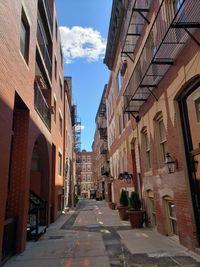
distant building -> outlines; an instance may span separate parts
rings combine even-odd
[[[80,151],[82,152],[77,153],[77,158],[76,163],[77,161],[77,167],[80,171],[79,185],[80,195],[81,196],[85,198],[90,198],[91,191],[95,190],[94,189],[93,176],[93,163],[92,165],[93,158],[93,154],[92,152],[88,152],[85,150]]]

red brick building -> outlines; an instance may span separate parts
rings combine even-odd
[[[80,178],[79,185],[80,195],[85,198],[90,198],[91,191],[94,189],[93,176],[93,153],[85,150],[81,150],[83,151],[77,153],[77,161],[76,159],[77,164],[77,168],[80,169]]]
[[[118,173],[125,168],[133,175],[135,189],[139,192],[143,200],[143,205],[147,211],[150,226],[156,227],[159,232],[165,235],[178,237],[181,244],[193,250],[199,247],[200,241],[200,227],[199,206],[200,202],[199,177],[200,173],[199,168],[199,113],[200,93],[199,58],[200,54],[199,43],[200,37],[198,28],[199,22],[199,2],[195,0],[187,0],[159,1],[155,0],[145,1],[116,1],[113,4],[105,59],[105,63],[111,71],[107,94],[108,128],[108,145],[110,156],[110,166],[114,179],[113,184],[119,184]],[[117,203],[119,187],[112,186],[112,193]]]
[[[64,198],[63,189],[65,173],[65,159],[72,157],[72,141],[66,142],[68,146],[65,150],[66,130],[70,140],[72,140],[72,136],[70,112],[70,99],[66,97],[66,90],[64,90],[63,63],[63,57],[54,2],[53,0],[23,1],[15,1],[2,1],[0,11],[0,23],[1,27],[0,44],[0,146],[1,153],[0,158],[0,235],[0,257],[3,261],[12,252],[20,252],[24,250],[27,236],[36,238],[40,231],[44,231],[50,222],[54,221],[64,208]]]

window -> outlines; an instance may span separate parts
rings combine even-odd
[[[167,227],[168,231],[168,235],[177,235],[178,233],[177,223],[176,214],[176,209],[174,201],[169,197],[166,197],[164,198],[165,202],[166,209],[167,223],[168,223]]]
[[[53,105],[54,111],[54,121],[56,124],[56,99],[54,97],[54,107]]]
[[[85,182],[86,178],[86,176],[84,174],[82,177],[82,181]]]
[[[151,226],[154,227],[156,224],[156,214],[155,205],[154,194],[152,190],[148,190],[147,193],[147,205],[148,213],[150,221]]]
[[[158,149],[159,163],[160,167],[164,165],[166,153],[167,153],[167,143],[166,132],[163,120],[162,114],[160,113],[157,115],[155,128],[156,130],[156,137],[158,141]]]
[[[62,155],[59,151],[58,158],[58,175],[60,175],[61,177],[62,169]]]
[[[82,162],[86,162],[86,157],[84,155],[82,158]]]
[[[122,77],[120,71],[120,69],[117,74],[117,88],[118,92],[119,92],[122,86]]]
[[[55,57],[54,64],[54,72],[55,78],[57,81],[57,61]]]
[[[82,167],[82,171],[86,171],[86,165],[83,164]]]
[[[184,0],[174,0],[173,2],[174,10],[177,12],[180,8]]]
[[[87,165],[87,171],[91,171],[91,165]]]
[[[59,83],[60,81],[60,97],[62,101],[62,84],[60,79]]]
[[[59,114],[59,131],[62,136],[62,117],[60,113]]]
[[[160,147],[161,159],[164,164],[165,161],[165,156],[167,152],[166,145],[166,133],[164,125],[163,120],[161,120],[158,122],[159,126],[159,131],[160,143]]]
[[[91,180],[91,175],[89,173],[87,176],[87,181],[90,182]]]
[[[30,31],[30,27],[28,23],[28,21],[25,14],[24,10],[22,8],[21,23],[20,40],[20,51],[26,62],[28,63],[29,47],[29,39]]]
[[[150,148],[150,144],[147,132],[147,128],[145,128],[147,127],[143,128],[142,133],[142,143],[143,151],[145,158],[145,170],[148,171],[151,167],[151,157]]]
[[[91,157],[89,155],[87,158],[87,162],[91,162]]]

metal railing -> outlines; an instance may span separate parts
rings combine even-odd
[[[164,76],[171,65],[173,65],[176,58],[185,45],[189,38],[191,37],[195,40],[193,34],[196,28],[200,27],[200,21],[199,2],[196,0],[181,0],[176,6],[172,6],[171,2],[166,0],[162,0],[148,36],[144,46],[128,84],[124,94],[124,107],[126,112],[138,112],[142,104],[147,100],[150,95],[154,95],[153,90]]]
[[[101,175],[104,176],[109,176],[110,172],[110,169],[109,162],[104,162],[102,167],[101,168]]]
[[[130,17],[129,21],[127,25],[127,29],[122,34],[122,38],[123,46],[121,54],[123,58],[126,58],[127,56],[133,60],[133,56],[135,48],[144,28],[147,22],[148,23],[149,23],[148,18],[148,12],[149,12],[152,1],[153,0],[134,0],[132,6],[130,10]]]
[[[5,261],[14,254],[15,254],[16,250],[16,242],[17,224],[17,219],[16,217],[14,218],[10,218],[6,220],[5,219],[4,226],[3,245],[2,250],[2,259],[3,263]]]
[[[40,235],[46,231],[47,225],[47,201],[46,201],[42,199],[36,194],[34,192],[30,191],[29,200],[29,218],[27,228],[27,239],[32,239],[37,240]]]
[[[44,4],[46,11],[49,23],[52,34],[53,32],[53,21],[50,7],[49,2],[49,0],[43,0],[44,2]]]
[[[34,86],[34,102],[35,108],[38,112],[45,124],[48,128],[49,130],[51,126],[51,119],[50,110],[48,105],[43,95],[39,85],[37,81],[35,81]]]
[[[43,59],[45,63],[45,65],[48,71],[50,79],[51,79],[52,73],[52,64],[51,57],[50,57],[48,49],[46,44],[45,39],[43,35],[42,29],[38,20],[37,25],[37,39]]]
[[[107,127],[105,128],[99,128],[99,132],[101,140],[102,139],[106,139],[107,137]]]

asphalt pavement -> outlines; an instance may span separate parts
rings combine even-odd
[[[176,237],[166,237],[161,235],[154,230],[147,228],[131,230],[129,222],[124,221],[120,221],[117,210],[110,210],[105,201],[87,200],[79,200],[78,207],[74,210],[62,215],[55,223],[51,224],[46,233],[36,242],[27,242],[26,250],[22,254],[12,257],[3,267],[120,267],[173,267],[177,266],[192,267],[200,267],[200,257],[196,254],[188,250],[179,244]]]

